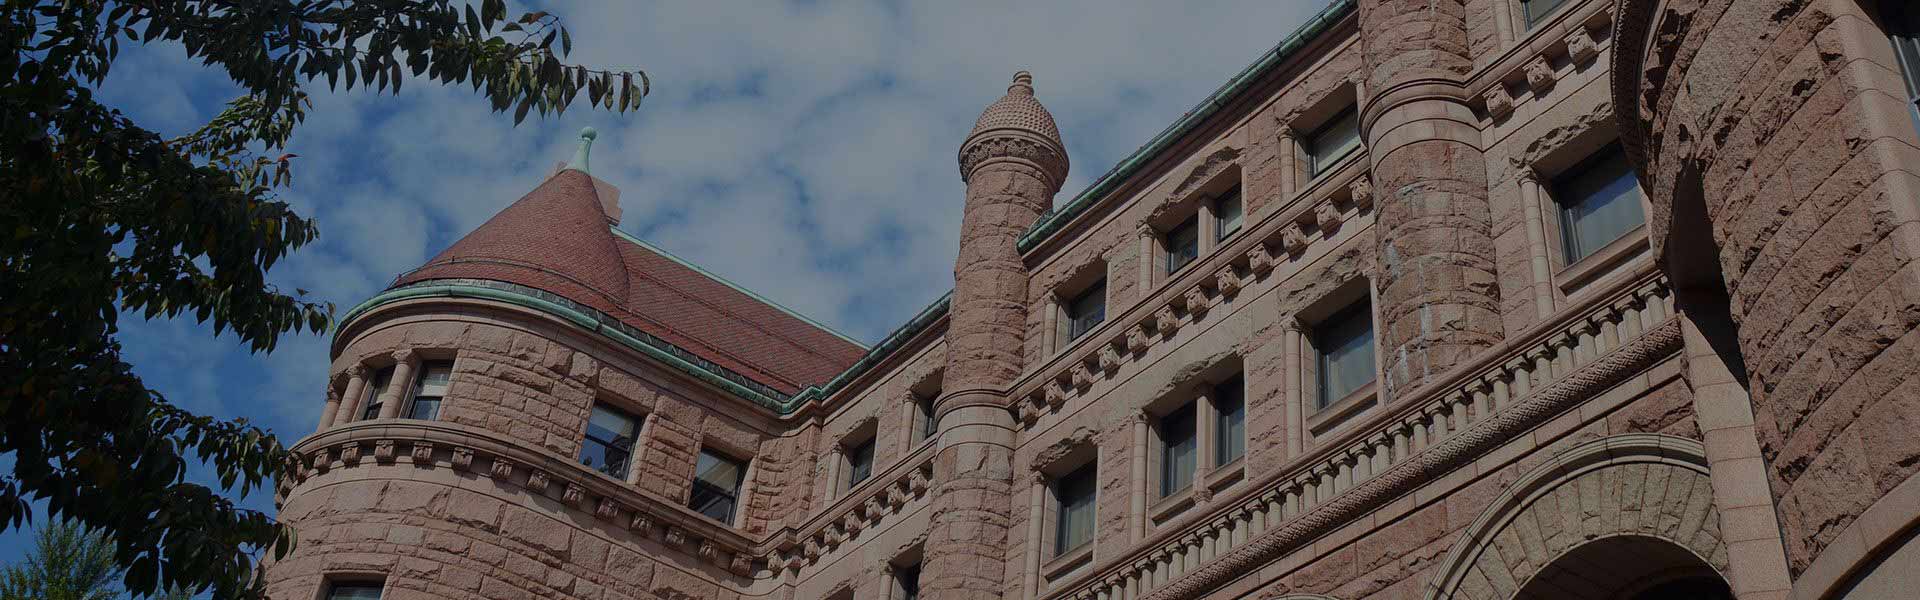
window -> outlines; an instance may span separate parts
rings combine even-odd
[[[1370,303],[1363,301],[1342,310],[1315,327],[1313,343],[1318,353],[1318,408],[1324,408],[1371,383],[1375,378],[1373,324]]]
[[[1544,20],[1564,4],[1566,0],[1521,0],[1521,7],[1525,24],[1529,30]]]
[[[870,477],[872,473],[875,444],[874,438],[869,438],[862,442],[845,449],[848,469],[847,488],[851,489]]]
[[[1196,408],[1194,403],[1190,402],[1159,418],[1158,427],[1161,443],[1161,458],[1159,496],[1165,498],[1186,489],[1192,484],[1195,472],[1197,447]]]
[[[1626,157],[1618,146],[1610,146],[1564,174],[1554,182],[1552,194],[1561,206],[1561,231],[1566,262],[1570,264],[1591,255],[1644,223],[1644,214],[1640,204],[1638,182]]]
[[[1216,241],[1223,240],[1235,233],[1241,228],[1243,221],[1243,209],[1240,186],[1237,185],[1216,200],[1214,206]]]
[[[1905,82],[1908,107],[1917,131],[1920,131],[1920,7],[1915,7],[1910,0],[1883,0],[1884,22],[1894,47],[1896,59]]]
[[[1244,455],[1246,442],[1244,392],[1243,378],[1238,375],[1213,387],[1211,399],[1216,412],[1214,465],[1218,466],[1225,465],[1239,459]]]
[[[918,600],[920,596],[920,581],[921,567],[919,563],[904,567],[896,567],[894,572],[895,582],[899,592],[895,597],[901,600]]]
[[[366,404],[360,419],[365,420],[378,418],[383,405],[382,401],[385,390],[391,382],[395,367],[390,366],[378,370],[367,390]]]
[[[1059,556],[1078,549],[1092,541],[1095,515],[1096,479],[1095,465],[1089,464],[1055,480],[1054,493],[1057,505],[1057,519],[1055,533],[1054,555]]]
[[[1173,273],[1197,259],[1199,235],[1197,215],[1182,222],[1167,232],[1165,239],[1167,258],[1165,268],[1167,273]]]
[[[623,411],[596,403],[592,408],[579,458],[582,464],[618,479],[626,479],[638,428],[636,417]]]
[[[326,596],[326,600],[379,600],[382,594],[383,582],[360,582],[358,583],[335,583],[330,585]]]
[[[441,403],[449,384],[452,363],[443,361],[435,361],[424,364],[414,387],[411,404],[408,408],[408,419],[433,420],[437,419]]]
[[[1105,320],[1105,285],[1104,278],[1067,302],[1065,309],[1068,322],[1067,339],[1074,340],[1095,328]]]
[[[1329,169],[1360,146],[1359,132],[1357,126],[1357,112],[1352,108],[1348,108],[1330,120],[1308,137],[1305,149],[1308,156],[1309,176],[1317,176]]]
[[[934,403],[939,393],[935,391],[932,395],[918,397],[915,403],[917,414],[917,425],[919,429],[917,440],[922,441],[935,437],[937,430],[937,424],[934,411]]]
[[[744,461],[732,458],[708,449],[703,448],[698,458],[689,507],[710,518],[725,523],[732,524],[735,509],[739,501],[739,496],[746,466]]]

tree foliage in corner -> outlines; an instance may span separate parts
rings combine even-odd
[[[115,562],[113,542],[97,531],[89,531],[69,521],[53,520],[35,531],[34,546],[21,564],[10,565],[0,572],[0,600],[117,600],[125,597],[120,582],[124,569]],[[155,596],[165,600],[187,600],[190,596],[181,590]]]
[[[233,335],[257,352],[271,351],[281,334],[325,331],[333,309],[268,285],[265,274],[279,259],[316,238],[316,226],[277,200],[275,190],[290,181],[288,141],[309,107],[305,89],[318,84],[396,90],[409,77],[446,84],[466,84],[516,119],[562,111],[582,95],[595,108],[622,111],[637,108],[649,89],[645,73],[593,70],[561,62],[572,42],[556,17],[539,11],[508,19],[504,0],[457,5],[447,0],[0,0],[0,153],[0,454],[13,457],[12,473],[0,472],[0,530],[23,525],[33,500],[44,500],[47,511],[107,536],[127,589],[140,595],[179,588],[231,599],[261,597],[260,560],[289,550],[293,534],[262,513],[240,509],[223,492],[245,495],[266,490],[301,466],[273,436],[242,421],[222,421],[182,411],[132,373],[115,338],[119,314],[191,318]],[[245,92],[205,126],[179,137],[166,139],[98,100],[96,93],[123,45],[159,43],[224,72]],[[222,490],[187,482],[185,470],[196,461],[214,466]]]

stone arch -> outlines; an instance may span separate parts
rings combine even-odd
[[[1530,471],[1495,500],[1451,547],[1424,596],[1425,600],[1503,600],[1513,597],[1548,565],[1593,544],[1620,544],[1670,548],[1721,575],[1727,568],[1727,551],[1721,537],[1703,445],[1684,438],[1655,434],[1628,434],[1597,439],[1570,449]]]

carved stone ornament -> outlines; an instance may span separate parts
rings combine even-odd
[[[686,533],[683,529],[673,526],[669,526],[666,531],[665,540],[667,544],[677,546],[686,544],[688,540]]]
[[[550,483],[550,475],[542,470],[536,469],[532,469],[526,483],[526,487],[530,490],[537,493],[545,491],[548,487]]]
[[[1257,243],[1246,253],[1249,260],[1249,269],[1255,276],[1263,276],[1272,271],[1275,266],[1275,259],[1266,243]]]
[[[917,495],[924,493],[929,487],[930,483],[924,470],[920,469],[915,469],[909,472],[909,486],[913,493]]]
[[[1304,252],[1307,247],[1309,242],[1304,228],[1296,224],[1284,229],[1282,242],[1288,253],[1296,256]]]
[[[1029,161],[1054,178],[1052,184],[1057,188],[1064,179],[1067,162],[1064,155],[1051,145],[1024,136],[1014,135],[1005,135],[982,138],[974,141],[962,150],[959,161],[963,181],[967,181],[978,166],[990,159],[1011,158]]]
[[[563,493],[563,498],[566,502],[573,503],[578,503],[584,498],[584,488],[576,483],[568,483]]]
[[[469,470],[472,465],[474,457],[474,452],[473,448],[457,447],[453,451],[453,456],[452,461],[455,468],[462,470]]]
[[[628,527],[629,531],[636,532],[644,536],[651,536],[653,528],[653,521],[649,515],[642,511],[636,510],[629,521]]]
[[[1332,202],[1324,202],[1314,207],[1314,216],[1318,227],[1329,235],[1338,230],[1344,221],[1344,215]]]
[[[618,509],[618,503],[614,501],[611,497],[603,497],[598,503],[595,510],[596,516],[605,519],[611,519],[616,516]]]
[[[1044,400],[1048,407],[1056,409],[1065,403],[1068,395],[1068,391],[1066,387],[1053,382],[1044,384],[1045,393]]]
[[[394,461],[396,453],[396,441],[389,439],[375,441],[375,446],[374,457],[377,462],[386,463]]]
[[[1092,374],[1085,361],[1077,361],[1070,370],[1071,376],[1071,380],[1073,387],[1080,390],[1084,390],[1091,386],[1093,379]]]
[[[721,555],[718,547],[710,541],[702,540],[698,546],[696,553],[700,558],[710,561],[717,561]]]
[[[867,498],[863,503],[863,514],[870,519],[876,519],[884,514],[880,495],[876,494]]]
[[[886,503],[896,510],[907,502],[908,492],[897,484],[887,488],[886,497]]]
[[[1361,211],[1367,211],[1372,209],[1374,205],[1373,186],[1368,176],[1362,175],[1354,180],[1349,186],[1350,196],[1355,207]]]
[[[743,553],[736,553],[732,555],[728,570],[736,575],[744,577],[750,575],[751,571],[751,557]]]
[[[412,444],[410,451],[410,458],[414,464],[422,466],[432,466],[435,447],[431,442],[425,442],[417,441]]]
[[[1537,56],[1525,66],[1525,75],[1530,87],[1537,93],[1552,88],[1556,81],[1558,75],[1548,62],[1546,56]]]
[[[804,556],[810,561],[818,559],[822,552],[821,543],[815,539],[809,538],[803,545],[802,551]]]
[[[310,462],[317,473],[326,473],[331,467],[331,456],[328,450],[323,448],[314,454]]]
[[[1598,43],[1586,27],[1575,27],[1573,31],[1569,33],[1565,39],[1568,52],[1573,62],[1578,63],[1585,63],[1599,55]]]
[[[1186,290],[1182,297],[1186,311],[1190,314],[1198,317],[1206,314],[1211,308],[1205,290],[1197,285]]]
[[[1225,265],[1216,272],[1214,278],[1215,288],[1224,296],[1234,296],[1242,287],[1243,283],[1241,277],[1232,265]]]
[[[1488,113],[1492,118],[1502,118],[1512,113],[1515,106],[1515,99],[1503,83],[1496,82],[1485,91],[1482,96]]]
[[[1169,304],[1161,306],[1154,314],[1154,319],[1156,323],[1156,329],[1161,335],[1171,337],[1180,327],[1180,323],[1173,306]]]
[[[1133,353],[1137,354],[1145,352],[1150,346],[1151,340],[1148,330],[1149,323],[1143,322],[1134,325],[1127,330],[1126,341],[1127,349]]]
[[[1121,365],[1122,361],[1119,351],[1112,343],[1102,345],[1099,355],[1100,364],[1103,371],[1110,374],[1116,372]]]
[[[357,442],[349,442],[342,445],[339,450],[340,456],[340,460],[347,465],[357,465],[361,457],[361,445]]]
[[[495,458],[491,466],[490,473],[493,478],[501,480],[506,480],[511,476],[516,466],[514,462],[510,460],[502,458]]]

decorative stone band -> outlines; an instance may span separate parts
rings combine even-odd
[[[1255,572],[1263,565],[1425,483],[1467,463],[1680,350],[1681,340],[1670,291],[1660,275],[1648,275],[1613,297],[1592,300],[1566,318],[1537,327],[1505,344],[1478,370],[1464,372],[1404,398],[1417,399],[1370,418],[1346,434],[1294,461],[1294,466],[1219,502],[1230,507],[1192,526],[1159,534],[1129,553],[1043,597],[1048,598],[1149,598],[1157,600],[1197,597],[1239,575]]]
[[[915,452],[883,472],[877,473],[796,530],[784,529],[772,536],[778,541],[770,553],[769,568],[776,573],[784,569],[796,571],[829,557],[843,545],[881,522],[884,518],[905,512],[909,504],[925,498],[932,485],[933,465],[937,444],[923,442]]]
[[[1017,421],[1030,428],[1044,415],[1060,410],[1064,399],[1089,390],[1097,373],[1112,377],[1122,365],[1138,358],[1154,346],[1173,337],[1184,324],[1203,320],[1215,305],[1227,303],[1257,283],[1270,282],[1277,266],[1304,262],[1303,253],[1311,243],[1324,242],[1339,225],[1372,211],[1372,187],[1365,171],[1365,152],[1343,163],[1342,173],[1323,178],[1291,199],[1293,204],[1266,213],[1259,222],[1248,226],[1248,233],[1230,240],[1227,245],[1204,258],[1203,268],[1186,268],[1148,302],[1143,302],[1114,317],[1015,384],[1013,410]],[[1281,251],[1274,245],[1277,239],[1298,247]]]
[[[1584,65],[1598,56],[1600,52],[1613,42],[1613,38],[1604,34],[1612,29],[1614,9],[1611,3],[1601,3],[1588,14],[1568,20],[1567,31],[1558,39],[1541,38],[1529,48],[1531,55],[1511,56],[1501,62],[1506,70],[1486,73],[1483,77],[1487,82],[1477,94],[1489,118],[1500,119],[1512,113],[1517,105],[1528,98],[1545,94],[1556,85],[1560,75],[1555,66],[1561,56],[1576,66]]]
[[[386,465],[410,465],[416,468],[451,468],[492,478],[498,483],[557,500],[575,510],[641,536],[664,541],[666,545],[741,576],[752,576],[755,563],[763,561],[773,544],[752,540],[735,530],[669,500],[656,497],[555,454],[522,448],[516,443],[480,428],[436,421],[376,420],[362,421],[330,429],[302,440],[291,449],[306,462],[293,482],[281,481],[276,506],[313,476],[336,469]],[[366,447],[372,447],[372,460],[366,459]]]
[[[1057,144],[1034,132],[1008,129],[991,131],[967,141],[959,155],[959,166],[963,181],[969,181],[976,168],[996,159],[1012,159],[1029,163],[1047,175],[1052,191],[1056,191],[1063,184],[1068,168],[1068,157]]]

